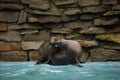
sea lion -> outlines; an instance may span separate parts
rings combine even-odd
[[[81,53],[81,49],[82,51],[81,44],[80,46],[79,42],[72,40],[66,40],[62,38],[56,37],[51,37],[50,41],[50,45],[55,48],[57,52],[56,53],[52,53],[51,56],[51,61],[53,64],[54,65],[61,65],[74,64],[79,66],[80,64],[79,65],[79,60],[82,54]]]

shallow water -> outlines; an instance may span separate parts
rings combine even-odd
[[[46,64],[39,65],[35,65],[35,62],[0,62],[0,80],[120,80],[120,62],[99,62],[87,63],[81,65],[83,65],[82,69],[81,67],[74,66],[72,65],[62,66],[53,66]]]

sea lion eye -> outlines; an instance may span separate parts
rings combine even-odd
[[[55,45],[55,47],[58,47],[58,45]]]

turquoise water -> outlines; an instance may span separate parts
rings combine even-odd
[[[72,65],[62,66],[53,66],[45,64],[39,65],[35,65],[35,62],[0,62],[0,80],[120,80],[120,62],[101,62],[87,63],[81,65],[83,65],[82,69],[81,67],[74,66]]]

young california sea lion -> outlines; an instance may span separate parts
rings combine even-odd
[[[81,49],[82,51],[81,46],[79,43],[79,42],[72,40],[68,40],[62,39],[58,37],[51,37],[50,42],[50,44],[53,48],[54,46],[57,51],[57,53],[52,53],[51,56],[51,61],[53,64],[54,65],[63,65],[72,64],[79,65],[79,59],[81,56]]]

